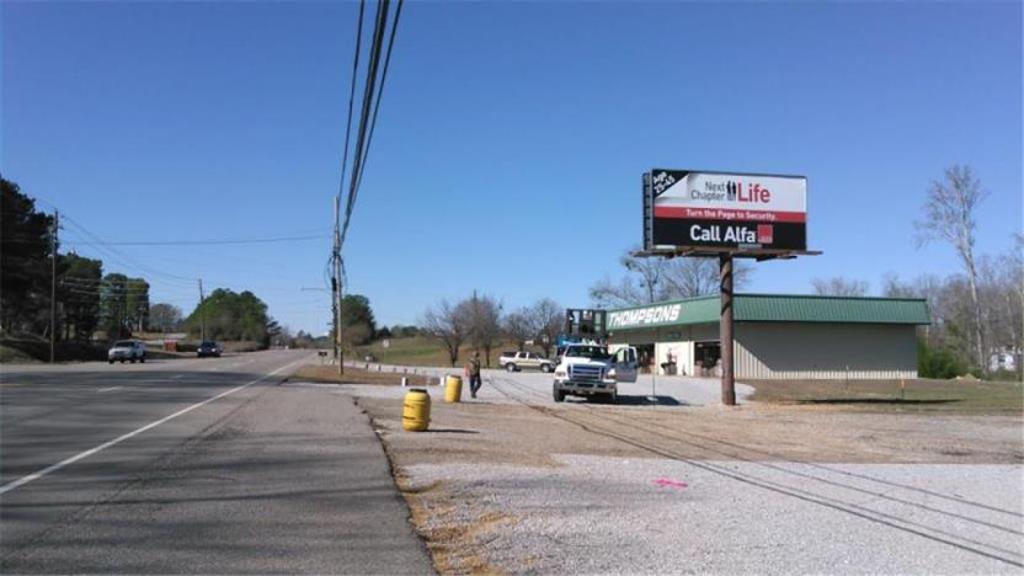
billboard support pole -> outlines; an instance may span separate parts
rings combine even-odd
[[[734,372],[733,345],[734,341],[733,330],[734,307],[733,302],[733,255],[723,253],[720,257],[720,293],[721,303],[720,326],[721,385],[722,403],[727,406],[736,406]]]

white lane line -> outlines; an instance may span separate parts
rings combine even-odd
[[[181,379],[186,375],[182,374],[178,374],[178,375],[173,376],[172,375],[171,380],[177,380]]]
[[[110,386],[105,388],[97,389],[96,391],[97,393],[108,392],[106,391],[111,391],[123,388],[123,386]]]
[[[271,377],[300,363],[308,361],[307,357],[281,367],[257,379],[223,392],[205,400],[187,407],[172,414],[85,451],[4,485],[0,489],[0,495],[45,476],[133,437],[214,401],[232,394]]]

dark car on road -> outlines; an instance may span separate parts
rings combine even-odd
[[[221,347],[216,342],[210,341],[203,341],[197,348],[197,357],[201,358],[209,356],[216,357],[220,357],[222,352]]]

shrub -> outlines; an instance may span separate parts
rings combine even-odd
[[[918,374],[920,378],[948,379],[968,373],[967,364],[948,348],[930,348],[923,339],[918,339]]]

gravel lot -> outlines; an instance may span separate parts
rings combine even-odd
[[[636,383],[623,383],[619,385],[619,403],[627,405],[648,405],[654,403],[667,406],[717,406],[720,401],[720,384],[718,379],[640,375]],[[507,379],[528,387],[535,393],[551,398],[552,375],[534,371],[511,374],[500,370],[484,370],[485,383],[494,379],[499,382]],[[425,367],[397,367],[363,363],[349,363],[354,366],[371,370],[394,371],[411,374],[426,375],[438,378],[448,374],[461,375],[461,370]],[[480,400],[496,403],[518,403],[515,399],[497,391],[493,387],[485,385]],[[736,388],[737,399],[742,402],[754,393],[752,386],[737,383]],[[382,397],[400,397],[385,392],[381,392]],[[577,398],[570,398],[566,401],[584,401]],[[463,393],[468,399],[468,388]]]
[[[657,404],[650,403],[641,383],[622,390],[627,405],[555,404],[550,398],[550,375],[490,372],[478,400],[447,406],[440,386],[429,389],[434,401],[431,432],[419,434],[401,432],[401,387],[344,387],[372,417],[392,460],[416,523],[442,573],[501,572],[648,573],[721,572],[796,573],[1021,573],[1024,561],[1023,454],[1021,417],[855,413],[835,407],[760,406],[749,403],[735,410],[717,407],[717,381],[657,378]]]

